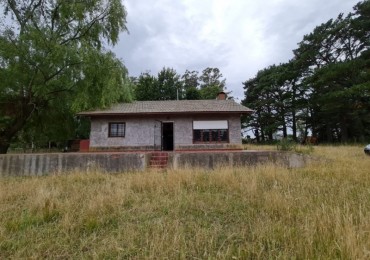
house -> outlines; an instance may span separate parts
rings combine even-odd
[[[82,112],[78,115],[90,117],[91,121],[90,146],[89,151],[151,151],[156,150],[173,151],[218,149],[223,150],[232,150],[241,149],[241,115],[250,114],[252,110],[239,104],[232,100],[226,100],[226,94],[221,92],[215,100],[183,100],[161,101],[140,101],[118,104],[108,109]]]

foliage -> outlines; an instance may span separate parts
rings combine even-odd
[[[188,100],[199,100],[201,99],[201,95],[199,90],[195,87],[190,87],[186,89],[185,95],[185,99]]]
[[[186,70],[184,74],[181,77],[182,80],[184,85],[184,89],[187,90],[190,88],[198,88],[200,83],[199,82],[200,80],[198,74],[200,73],[197,71],[192,71]]]
[[[220,87],[219,88],[221,92],[224,89],[226,81],[226,79],[222,79],[223,76],[218,68],[212,68],[208,67],[202,71],[202,75],[199,78],[200,82],[201,80],[200,87],[201,89],[214,86]]]
[[[287,139],[289,138],[284,138],[280,140],[277,144],[277,150],[282,151],[291,151],[295,149],[296,145],[296,143],[292,140]]]
[[[157,77],[150,75],[149,71],[140,75],[135,84],[135,99],[140,101],[151,100],[176,100],[177,96],[181,99],[183,99],[184,93],[182,82],[180,81],[180,77],[174,69],[168,68],[164,68],[158,73]]]
[[[160,100],[168,100],[183,99],[184,94],[182,82],[180,81],[180,77],[176,72],[174,69],[164,68],[158,73],[157,82],[158,85],[157,94]]]
[[[58,118],[71,119],[73,114],[81,110],[107,106],[114,102],[125,100],[130,100],[130,91],[127,76],[127,71],[120,60],[116,58],[112,52],[105,50],[102,46],[108,44],[115,44],[118,40],[119,33],[126,30],[126,12],[120,0],[109,1],[95,0],[87,2],[75,1],[61,1],[57,0],[41,1],[28,0],[24,1],[10,1],[1,0],[0,4],[4,13],[3,19],[4,26],[0,32],[0,102],[0,153],[6,152],[10,144],[20,132],[29,129],[39,137],[43,134],[34,122],[39,122],[43,120],[57,129],[59,133],[66,133],[65,120],[55,121],[49,114],[50,112]]]
[[[168,68],[163,68],[155,77],[148,72],[144,73],[143,72],[135,82],[135,98],[138,100],[175,100],[178,98],[179,100],[186,99],[192,100],[203,99],[215,99],[220,91],[226,91],[226,79],[221,79],[223,77],[218,68],[206,68],[199,77],[199,71],[192,71],[186,70],[184,75],[180,76],[174,69]]]
[[[332,19],[316,27],[313,32],[305,36],[294,52],[294,58],[287,63],[271,66],[258,72],[255,77],[244,82],[245,96],[243,104],[255,110],[251,118],[247,118],[244,122],[244,126],[253,130],[258,141],[272,140],[274,132],[282,131],[285,138],[290,127],[294,141],[298,141],[299,129],[303,139],[311,132],[320,142],[349,141],[363,141],[370,138],[370,91],[370,75],[369,71],[370,61],[370,29],[368,20],[370,7],[370,0],[366,0],[357,4],[354,8],[354,12],[347,15],[340,14],[336,19]]]
[[[157,95],[157,79],[153,76],[151,76],[147,71],[146,73],[142,73],[138,78],[134,84],[135,84],[134,91],[134,98],[137,100],[156,100],[157,98],[158,97],[153,95]]]
[[[271,164],[240,168],[219,168],[209,171],[198,169],[168,170],[164,172],[151,171],[120,174],[107,174],[95,171],[27,178],[0,178],[0,259],[74,258],[123,259],[127,258],[146,259],[208,258],[241,259],[367,259],[370,234],[366,231],[370,229],[370,182],[369,173],[370,161],[363,152],[363,146],[318,146],[312,156],[316,161],[302,169],[288,169]]]
[[[208,67],[202,71],[202,75],[199,77],[200,85],[200,94],[203,100],[204,99],[215,99],[215,98],[219,92],[225,92],[226,90],[226,79],[222,79],[223,76],[218,68],[212,68]]]

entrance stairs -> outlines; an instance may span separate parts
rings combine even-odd
[[[167,167],[168,163],[168,153],[166,152],[155,152],[151,154],[150,164],[150,168],[157,169],[163,169]]]

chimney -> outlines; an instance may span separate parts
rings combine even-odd
[[[224,92],[219,92],[216,99],[219,100],[226,100],[226,93]]]

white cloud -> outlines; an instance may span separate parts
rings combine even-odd
[[[243,98],[242,82],[252,77],[261,69],[269,65],[288,61],[292,56],[292,51],[305,34],[311,32],[313,28],[331,18],[335,18],[340,12],[348,13],[357,2],[353,0],[344,1],[336,0],[304,0],[300,1],[292,0],[268,0],[264,1],[242,0],[183,0],[179,1],[165,0],[127,0],[123,2],[127,8],[129,35],[123,34],[119,43],[114,49],[118,57],[123,59],[131,74],[136,76],[148,70],[155,74],[165,66],[175,68],[178,73],[182,73],[187,69],[200,71],[207,67],[218,67],[227,79],[227,88],[233,91],[233,95],[241,99]]]

